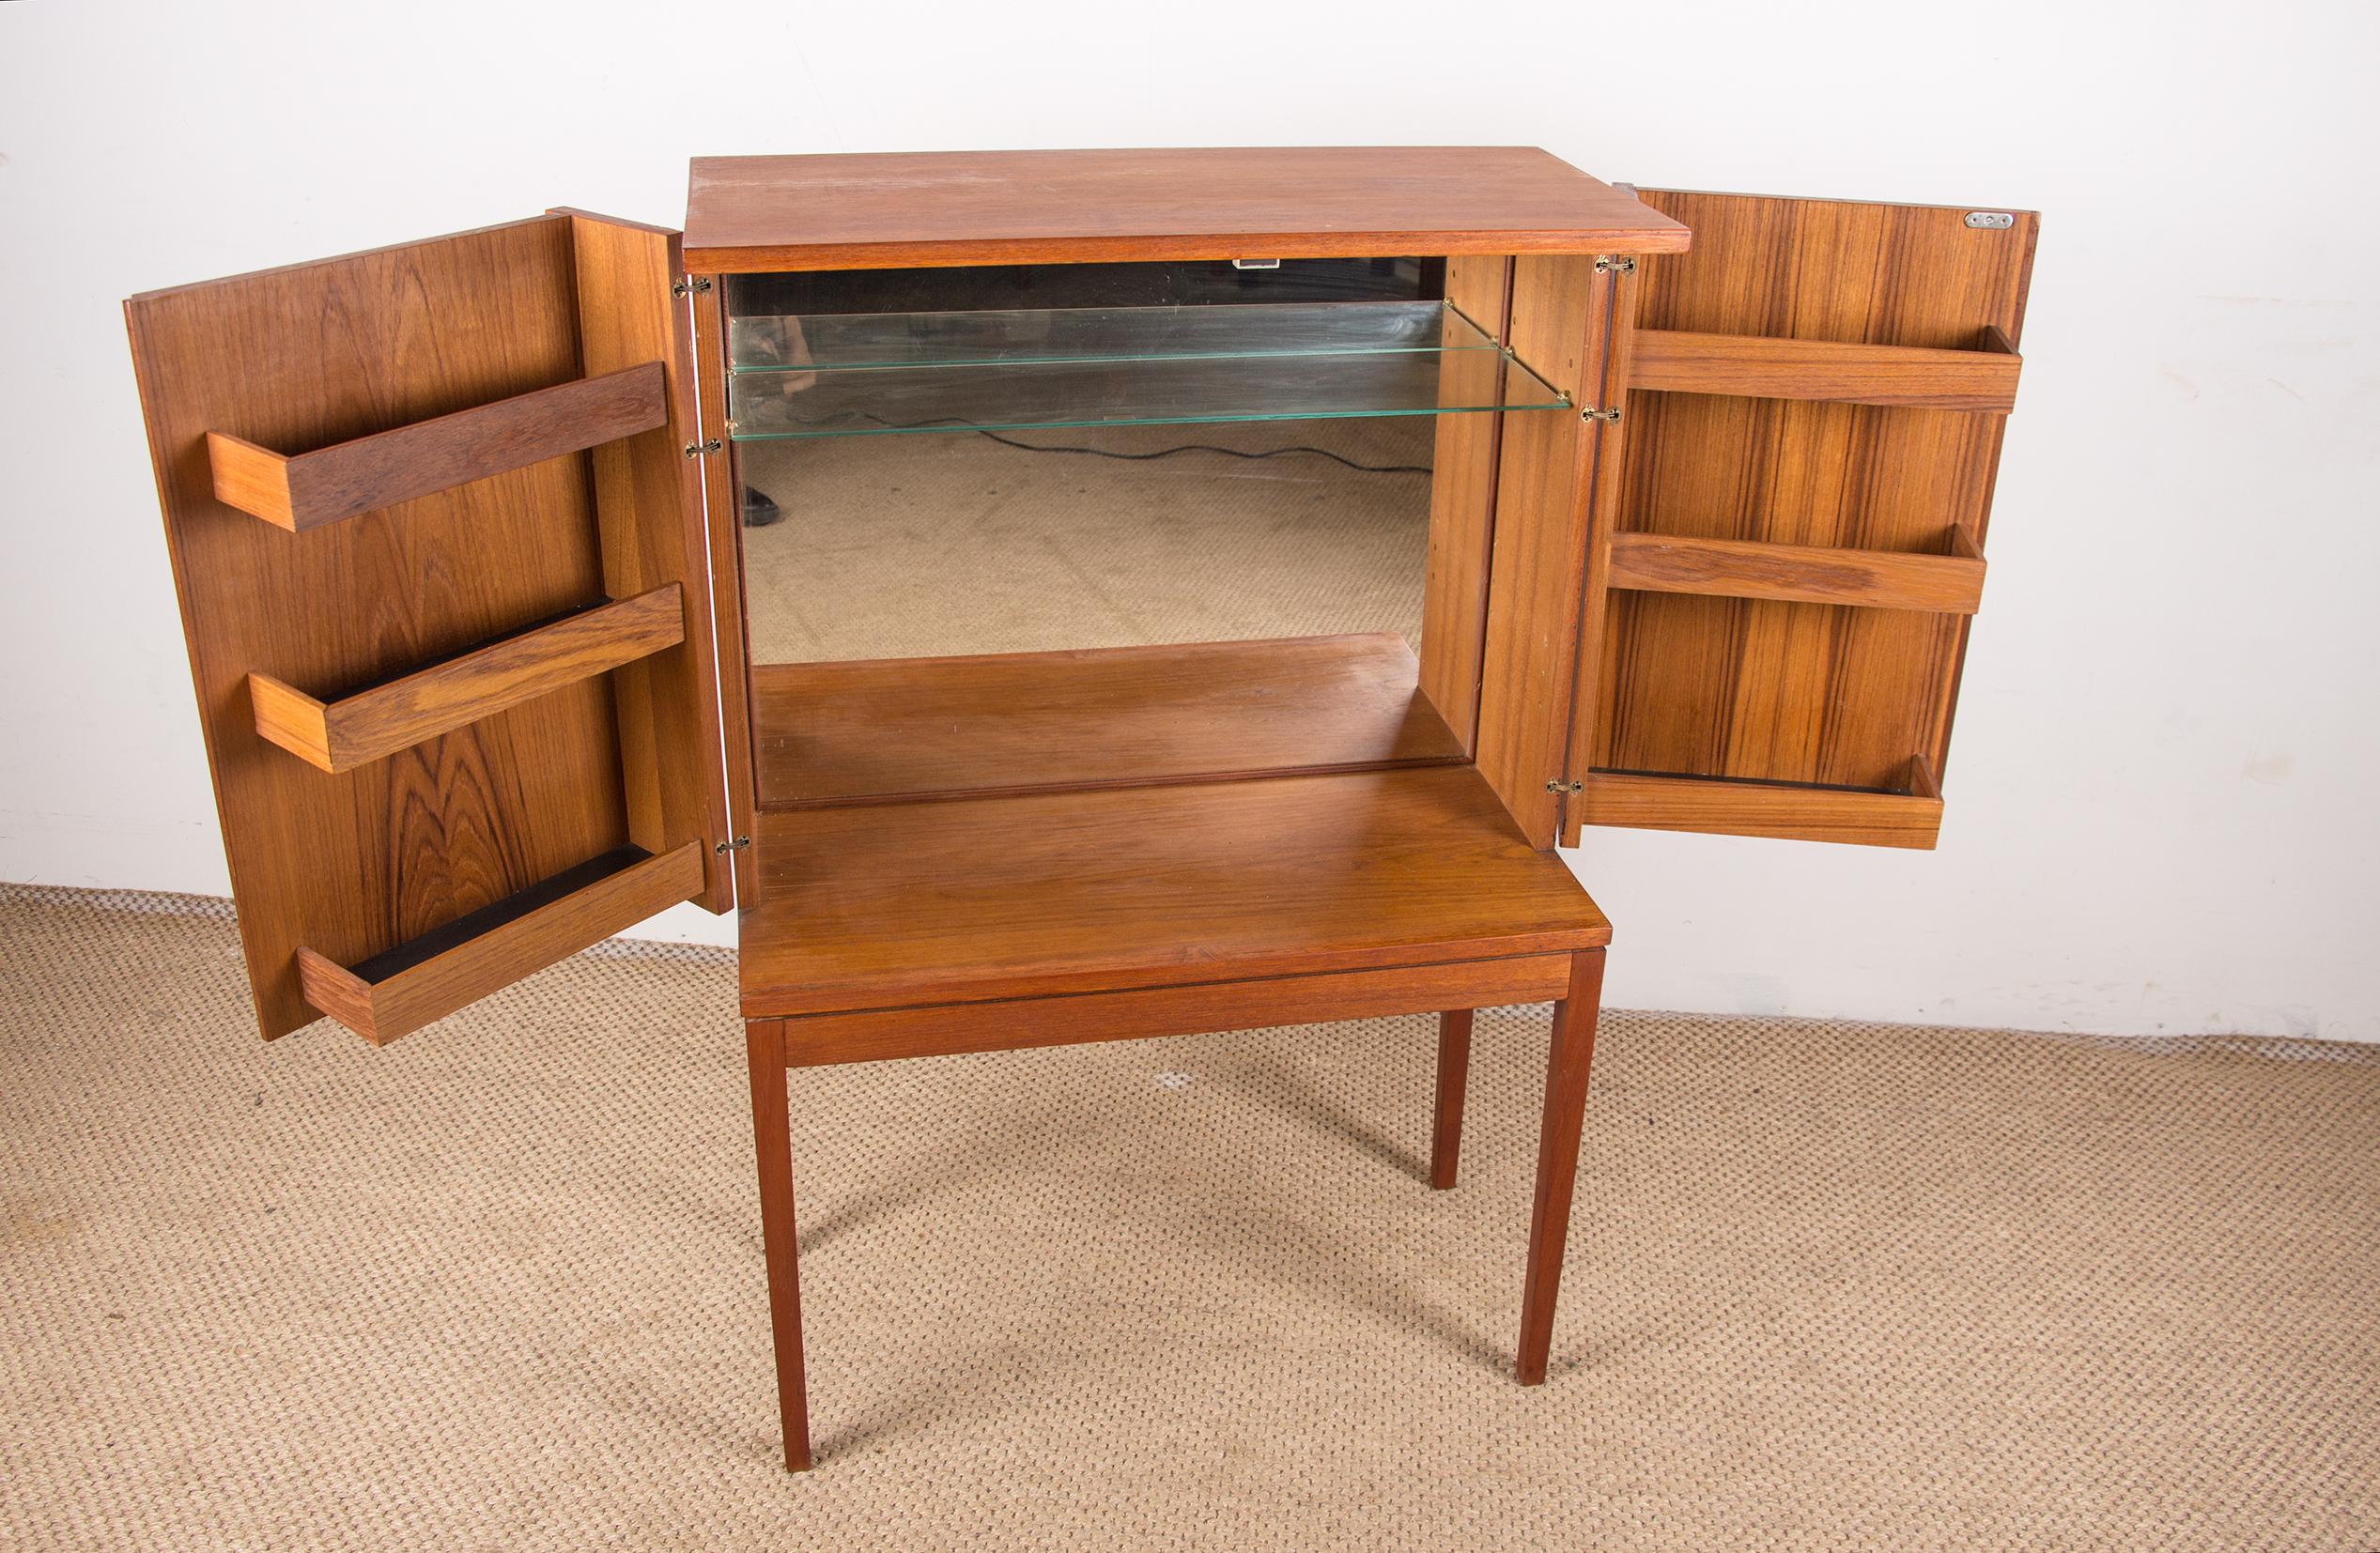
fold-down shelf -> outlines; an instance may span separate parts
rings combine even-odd
[[[1314,303],[741,317],[733,325],[731,435],[740,440],[903,433],[1445,414],[1566,407],[1570,402],[1452,307],[1439,301]]]

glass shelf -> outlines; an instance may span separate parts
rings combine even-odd
[[[731,435],[738,440],[905,433],[1445,414],[1568,407],[1569,402],[1450,306],[1431,301],[1323,303],[740,317],[730,324]]]

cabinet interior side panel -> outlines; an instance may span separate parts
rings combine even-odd
[[[301,533],[287,533],[214,500],[204,434],[217,429],[291,454],[566,381],[580,375],[567,222],[557,217],[134,299],[128,314],[243,940],[263,1027],[271,1036],[309,1022],[293,964],[301,942],[342,964],[360,961],[608,851],[626,840],[611,697],[602,679],[581,683],[344,776],[317,771],[255,734],[245,676],[258,670],[327,700],[604,597],[604,577],[584,454],[558,458]]]
[[[1460,414],[1440,417],[1436,425],[1420,648],[1419,687],[1469,754],[1476,745],[1502,415]],[[1504,257],[1458,256],[1446,262],[1446,300],[1501,342],[1507,330],[1511,260]]]

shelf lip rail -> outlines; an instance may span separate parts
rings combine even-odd
[[[205,434],[214,493],[219,501],[285,530],[300,532],[660,427],[669,414],[665,365],[657,360],[593,377],[581,378],[300,454],[286,454],[223,431]]]
[[[1617,590],[1973,615],[1979,608],[1986,564],[1969,541],[1958,555],[1937,555],[1667,535],[1629,530],[1611,536],[1609,587]]]
[[[689,841],[661,854],[625,845],[349,967],[304,945],[296,951],[298,978],[307,1005],[379,1046],[399,1038],[702,891],[704,876],[702,842]]]
[[[1870,345],[1647,329],[1635,331],[1630,385],[1632,389],[2003,414],[2013,409],[2022,361],[2004,332],[1995,328],[1983,331],[1980,348],[1961,349]]]
[[[1935,848],[1944,807],[1940,786],[1930,761],[1915,754],[1904,770],[1905,792],[1679,774],[1594,769],[1585,776],[1581,792],[1572,798],[1585,825],[1691,831],[1774,838],[1843,842],[1925,850]]]
[[[683,586],[673,581],[632,597],[583,609],[367,689],[326,702],[270,674],[251,670],[247,681],[257,734],[327,773],[348,772],[541,696],[677,646],[687,636]]]

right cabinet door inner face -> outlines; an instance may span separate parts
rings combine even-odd
[[[1646,202],[1693,229],[1691,254],[1641,257],[1615,291],[1615,380],[1625,385],[1621,421],[1606,427],[1587,575],[1564,838],[1593,823],[1930,848],[1940,824],[1942,777],[1969,624],[1979,605],[1988,515],[2001,438],[2019,372],[2017,346],[2037,222],[2031,211],[1640,191]]]

